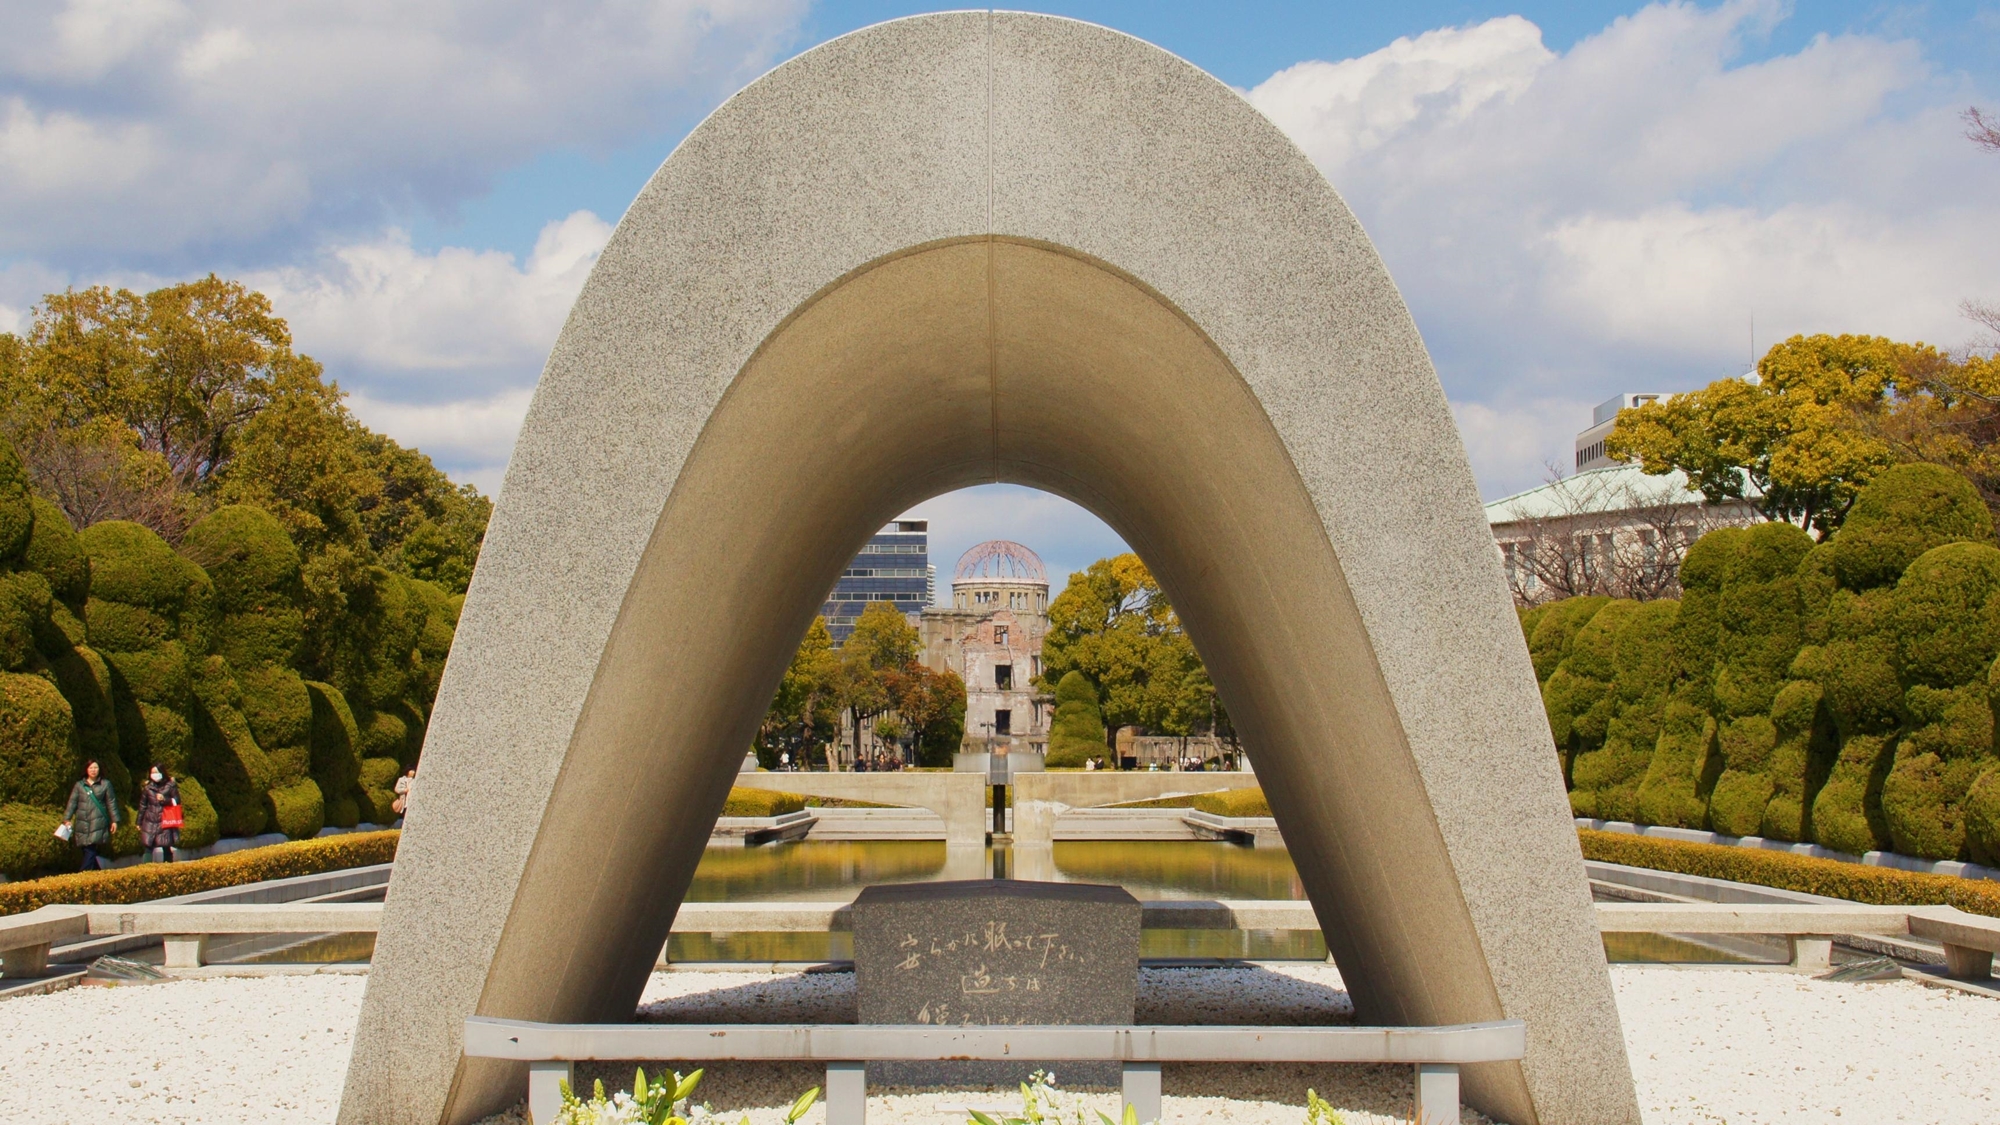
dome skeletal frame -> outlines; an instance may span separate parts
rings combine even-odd
[[[952,580],[954,584],[1003,584],[1020,583],[1048,585],[1047,572],[1041,559],[1030,549],[1019,543],[1003,540],[989,540],[976,545],[962,554],[956,566]]]

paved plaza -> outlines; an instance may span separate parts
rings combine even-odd
[[[1646,1125],[1754,1125],[1842,1121],[1975,1125],[2000,1120],[2000,1080],[1978,1061],[1990,1054],[2000,1001],[1906,981],[1848,984],[1817,981],[1781,971],[1615,965],[1611,969]],[[80,988],[8,1001],[0,1028],[0,1084],[9,1121],[25,1125],[64,1125],[77,1121],[330,1124],[334,1119],[365,977],[324,974],[195,980],[115,989]],[[1168,1071],[1165,1110],[1171,1125],[1302,1123],[1304,1088],[1316,1087],[1355,1125],[1400,1122],[1410,1087],[1405,1067],[1213,1067]],[[1142,1021],[1230,1022],[1258,1014],[1290,1022],[1341,1022],[1351,1013],[1336,970],[1322,964],[1274,963],[1263,969],[1144,970],[1138,1014]],[[769,1022],[851,1020],[855,1002],[852,974],[791,975],[678,972],[653,975],[642,1014],[655,1020],[737,1018]],[[705,1090],[732,1124],[746,1111],[755,1125],[775,1125],[793,1094],[818,1080],[812,1068],[723,1064]],[[963,1122],[962,1106],[1017,1106],[1006,1094],[928,1092],[871,1098],[870,1123]],[[1085,1103],[1115,1111],[1115,1093],[1086,1096]],[[493,1122],[526,1122],[518,1113]],[[1467,1109],[1464,1122],[1487,1120]]]

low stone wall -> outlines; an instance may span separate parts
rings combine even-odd
[[[1086,771],[1057,771],[1016,776],[1012,798],[1015,816],[1013,837],[1016,847],[1046,847],[1054,841],[1057,820],[1071,810],[1177,796],[1258,786],[1257,776],[1246,772]]]
[[[758,772],[738,774],[732,783],[739,787],[769,789],[814,796],[866,801],[877,804],[925,808],[938,815],[945,824],[947,842],[954,846],[984,846],[987,826],[986,781],[982,775],[942,772],[913,771],[891,772]]]

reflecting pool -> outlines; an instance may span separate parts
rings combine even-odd
[[[1140,900],[1205,899],[1302,899],[1306,895],[1287,853],[1281,849],[1252,849],[1218,841],[1057,841],[1052,848],[1054,872],[1024,870],[1026,857],[1006,847],[989,847],[974,855],[950,855],[943,841],[807,841],[755,847],[711,847],[705,853],[688,894],[689,901],[847,901],[865,885],[993,877],[1036,878],[1121,885]],[[1318,933],[1292,931],[1149,930],[1142,932],[1141,956],[1158,959],[1324,959],[1327,949]],[[851,934],[735,933],[731,934],[674,934],[668,942],[668,958],[677,962],[846,960],[852,957]]]

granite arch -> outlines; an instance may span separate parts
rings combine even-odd
[[[341,1108],[346,1123],[469,1122],[519,1096],[519,1068],[459,1055],[459,1028],[470,1013],[567,1022],[629,1015],[768,694],[826,588],[872,529],[923,497],[982,481],[1010,480],[1064,494],[1104,516],[1152,565],[1180,609],[1246,738],[1363,1020],[1389,1024],[1525,1018],[1531,1047],[1523,1063],[1470,1068],[1467,1099],[1499,1119],[1527,1123],[1637,1122],[1638,1113],[1575,836],[1526,655],[1457,432],[1414,324],[1364,232],[1315,167],[1233,91],[1176,57],[1113,31],[1053,17],[973,11],[893,21],[818,46],[745,88],[694,131],[648,183],[606,247],[553,350],[509,468],[426,738],[423,791],[406,824]]]

